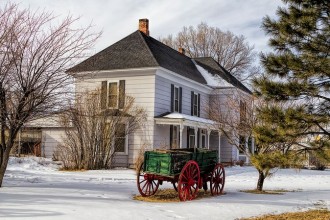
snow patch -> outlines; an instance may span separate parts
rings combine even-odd
[[[195,116],[188,115],[180,113],[175,112],[164,116],[164,118],[180,119],[184,119],[197,122],[209,124],[213,124],[212,125],[216,123],[216,122],[211,120]]]
[[[234,87],[233,85],[229,83],[218,75],[214,75],[206,70],[202,67],[196,64],[195,64],[198,70],[202,75],[206,81],[207,83],[207,85],[215,87]]]
[[[36,157],[10,157],[8,162],[8,166],[12,169],[17,170],[23,170],[27,169],[31,171],[34,170],[47,170],[51,171],[58,170],[60,166],[59,166],[57,162],[55,162],[48,158]]]

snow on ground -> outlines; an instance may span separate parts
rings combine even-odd
[[[225,195],[186,202],[166,203],[150,203],[132,200],[133,195],[138,193],[134,171],[129,169],[115,170],[104,170],[80,172],[72,172],[58,171],[57,166],[48,159],[26,158],[11,158],[5,177],[3,186],[0,190],[0,219],[60,219],[65,220],[77,219],[81,220],[102,219],[202,219],[223,219],[227,220],[270,213],[304,210],[311,208],[330,208],[330,170],[323,171],[305,170],[298,172],[291,169],[279,170],[273,178],[265,181],[265,189],[278,189],[295,190],[282,195],[259,195],[240,192],[240,190],[256,188],[257,172],[251,167],[234,167],[226,168],[226,176]],[[172,187],[168,184],[163,184],[160,188]]]

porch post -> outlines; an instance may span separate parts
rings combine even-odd
[[[248,137],[249,136],[245,137],[245,149],[246,153],[245,158],[246,156],[246,161],[244,162],[249,163],[249,159],[247,155],[249,154],[248,143]]]
[[[209,150],[210,148],[210,136],[211,130],[209,129],[207,129],[207,141],[208,139],[207,146]]]
[[[179,130],[180,134],[180,138],[179,136],[180,140],[180,150],[182,147],[182,135],[184,127],[182,123],[180,125],[180,132]]]
[[[219,135],[218,141],[219,139],[218,148],[218,161],[220,164],[221,160],[221,153],[220,155],[221,147],[221,131],[218,131],[218,137]]]
[[[197,136],[198,133],[197,130],[199,128],[195,127],[194,128],[195,139],[194,148],[197,148],[197,139],[198,141]]]

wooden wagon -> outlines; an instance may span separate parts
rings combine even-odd
[[[217,155],[219,154],[214,150],[200,149],[186,149],[164,150],[146,151],[144,155],[144,162],[140,165],[137,177],[137,186],[140,193],[143,197],[154,195],[160,186],[164,181],[171,182],[174,188],[177,192],[181,201],[191,200],[195,198],[199,189],[203,188],[206,192],[208,188],[208,181],[210,186],[210,191],[213,196],[216,195],[222,194],[225,182],[225,171],[223,165],[217,162],[218,160]]]

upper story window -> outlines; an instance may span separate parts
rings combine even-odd
[[[198,93],[196,93],[192,91],[191,94],[191,115],[200,117],[200,94]]]
[[[245,102],[241,100],[240,101],[240,122],[242,122],[246,121],[247,115],[247,111],[246,102]]]
[[[108,101],[108,107],[111,108],[117,108],[118,102],[118,83],[116,82],[110,82],[109,84]]]
[[[177,112],[181,113],[182,111],[182,88],[174,85],[172,83],[171,88],[171,112]]]
[[[174,87],[174,104],[173,102],[174,108],[174,112],[179,112],[179,87]]]
[[[198,116],[198,104],[199,106],[198,98],[198,94],[196,93],[194,93],[193,98],[193,116]]]
[[[117,81],[102,81],[101,86],[101,109],[114,108],[123,109],[125,104],[125,80],[121,80]]]

